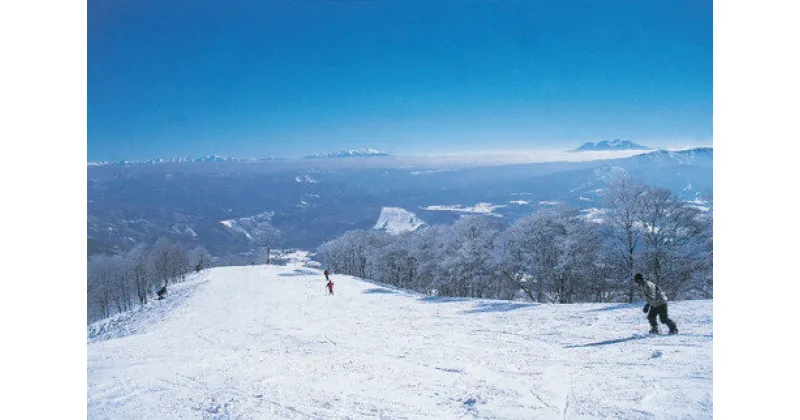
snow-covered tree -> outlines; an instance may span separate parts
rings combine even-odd
[[[129,310],[132,305],[132,292],[134,289],[132,274],[129,262],[123,255],[115,255],[111,258],[113,289],[113,299],[116,304],[117,312],[123,312]]]
[[[410,287],[413,289],[426,294],[433,294],[436,290],[436,285],[439,278],[445,276],[444,271],[440,264],[443,257],[446,244],[446,239],[449,234],[450,226],[442,225],[435,225],[426,228],[415,230],[411,235],[408,242],[409,250],[408,252],[410,260],[414,262],[415,266],[414,278],[412,279]]]
[[[130,250],[126,255],[127,265],[135,290],[140,305],[145,305],[148,301],[149,292],[151,289],[151,279],[148,270],[148,263],[147,248],[143,245],[139,245]]]
[[[366,272],[368,277],[372,279],[390,284],[403,288],[409,288],[414,275],[415,263],[409,256],[409,250],[408,241],[411,234],[404,234],[400,235],[383,235],[376,237],[371,248],[367,249],[367,265]]]
[[[90,257],[87,264],[87,302],[89,305],[89,316],[90,320],[97,317],[102,318],[110,316],[111,312],[111,306],[114,294],[113,275],[113,266],[110,257],[104,254],[97,254]]]
[[[685,203],[667,189],[647,187],[643,199],[643,212],[644,264],[645,270],[667,294],[675,297],[691,287],[697,271],[701,269],[706,255],[700,253],[705,242],[703,234],[706,227],[701,221],[700,210]]]
[[[256,254],[262,255],[266,264],[270,264],[270,258],[271,250],[277,247],[283,237],[281,231],[269,224],[261,224],[252,234],[253,244]]]
[[[155,281],[155,286],[159,287],[167,285],[170,281],[183,281],[185,277],[195,267],[191,267],[190,261],[186,251],[181,245],[172,243],[166,238],[159,238],[150,250],[148,257],[151,273]]]
[[[442,294],[453,296],[488,297],[491,291],[497,289],[501,281],[495,267],[495,261],[492,257],[492,251],[498,244],[503,225],[496,218],[485,216],[465,216],[456,221],[449,230],[449,234],[446,238],[442,251],[440,263],[444,276],[438,278],[435,286]]]
[[[212,257],[208,251],[202,246],[197,246],[189,252],[189,264],[191,268],[194,272],[198,272],[204,269],[211,267],[212,263]]]
[[[614,261],[619,269],[618,274],[621,285],[627,286],[627,302],[633,302],[636,294],[636,288],[632,280],[637,264],[637,250],[640,245],[642,233],[641,226],[643,199],[646,189],[644,184],[634,180],[626,174],[621,174],[612,179],[609,187],[603,196],[603,203],[607,210],[605,222],[611,227],[610,233],[612,240],[610,244],[615,257]]]

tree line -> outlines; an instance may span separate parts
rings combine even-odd
[[[89,322],[108,317],[113,314],[131,310],[137,305],[144,306],[155,294],[157,290],[172,283],[185,281],[187,274],[211,267],[211,255],[201,246],[190,250],[165,238],[160,238],[151,246],[141,244],[126,252],[114,255],[101,254],[93,255],[89,258],[87,266],[87,317]]]
[[[506,225],[494,216],[464,216],[451,225],[437,225],[398,235],[377,231],[351,231],[320,246],[318,251],[330,271],[371,279],[406,289],[433,295],[501,299],[525,298],[538,302],[633,302],[636,297],[632,276],[638,272],[655,281],[672,299],[713,298],[713,206],[703,211],[695,205],[683,201],[667,189],[652,187],[624,176],[613,179],[602,197],[603,209],[599,219],[588,219],[577,210],[564,206],[540,210]]]

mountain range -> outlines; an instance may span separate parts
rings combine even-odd
[[[153,243],[160,235],[188,245],[203,245],[215,256],[243,253],[252,248],[254,235],[274,228],[281,231],[282,247],[311,249],[350,230],[376,228],[395,232],[440,223],[449,223],[466,214],[488,215],[508,223],[537,209],[562,203],[592,215],[600,205],[600,196],[614,174],[624,172],[650,185],[668,188],[684,200],[702,203],[711,199],[713,151],[710,147],[678,151],[659,150],[641,153],[631,157],[580,162],[553,162],[496,166],[436,165],[428,161],[424,165],[391,157],[357,159],[231,160],[217,157],[205,160],[129,165],[87,165],[87,231],[89,254],[125,250],[138,243]]]
[[[651,148],[637,144],[627,140],[614,139],[609,141],[592,142],[588,142],[575,149],[570,152],[597,151],[610,151],[633,150],[652,150]]]
[[[135,160],[88,162],[87,166],[122,165],[163,164],[209,163],[254,163],[278,161],[286,161],[291,159],[277,157],[257,158],[239,158],[227,157],[213,154],[207,156],[195,158],[187,158],[183,157],[173,158],[162,158],[142,160]],[[301,159],[319,159],[342,158],[375,157],[388,157],[392,155],[370,148],[365,149],[345,150],[338,152],[328,152],[305,156]]]

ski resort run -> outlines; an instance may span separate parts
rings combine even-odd
[[[218,267],[195,274],[184,283],[172,285],[165,300],[149,302],[145,307],[88,326],[88,419],[183,419],[216,418],[269,419],[409,418],[578,419],[612,418],[639,419],[699,419],[712,417],[712,300],[670,302],[670,316],[680,324],[680,335],[649,336],[640,304],[547,304],[426,296],[390,288],[367,280],[331,273],[336,286],[336,296],[327,296],[322,270],[296,261],[283,266]]]

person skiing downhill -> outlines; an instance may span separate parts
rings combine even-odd
[[[329,271],[326,269],[325,268],[323,275],[324,273],[325,279],[329,281],[330,280],[329,277]]]
[[[651,326],[650,334],[660,334],[660,330],[656,321],[657,316],[662,324],[666,324],[669,329],[669,334],[674,334],[678,333],[677,325],[668,316],[666,295],[651,281],[645,281],[641,273],[637,273],[634,277],[634,281],[641,287],[647,303],[643,306],[643,312],[647,314],[647,318]]]
[[[329,279],[326,286],[328,290],[330,296],[334,294],[333,289],[334,283]]]

